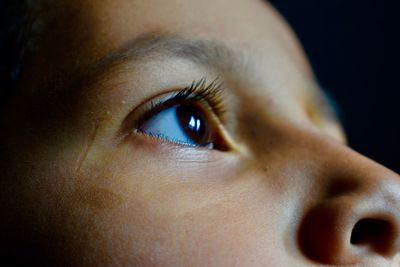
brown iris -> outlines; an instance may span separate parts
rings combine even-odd
[[[176,107],[176,113],[179,121],[182,128],[191,140],[195,143],[200,146],[207,146],[213,141],[207,120],[204,114],[197,107],[189,105],[182,105]]]

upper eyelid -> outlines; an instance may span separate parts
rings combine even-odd
[[[219,121],[222,121],[222,117],[225,111],[224,106],[224,101],[221,95],[221,90],[220,92],[221,85],[220,83],[216,83],[217,79],[216,79],[207,85],[207,82],[205,78],[198,81],[194,81],[191,86],[177,92],[173,95],[168,97],[164,100],[159,101],[158,103],[150,102],[151,105],[148,111],[147,119],[152,116],[163,110],[176,104],[182,104],[189,101],[193,104],[197,104],[204,103],[206,109],[215,114]],[[145,118],[142,118],[142,122]]]
[[[166,96],[165,99],[159,100],[150,100],[149,104],[147,106],[145,103],[142,113],[144,113],[137,122],[136,124],[139,124],[152,117],[156,115],[160,112],[175,105],[177,105],[181,104],[186,101],[187,102],[200,102],[200,100],[196,100],[196,99],[192,97],[188,97],[184,99],[181,99],[176,95],[180,93],[173,92],[171,96]]]
[[[208,110],[216,115],[212,116],[214,120],[218,120],[218,123],[223,124],[223,114],[225,113],[222,81],[216,83],[219,79],[219,77],[215,78],[212,82],[207,82],[206,78],[204,77],[194,81],[188,86],[169,90],[148,98],[131,111],[122,124],[120,131],[120,136],[126,136],[135,127],[140,123],[161,111],[164,109],[174,105],[174,103],[179,104],[179,102],[190,101],[199,103],[203,102],[203,105],[207,104]],[[217,86],[212,89],[211,85]]]

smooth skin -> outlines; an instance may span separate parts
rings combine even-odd
[[[255,0],[68,0],[51,3],[41,14],[50,22],[40,40],[38,49],[24,70],[18,92],[3,112],[1,123],[1,158],[0,173],[5,174],[0,183],[1,249],[14,257],[13,262],[27,258],[38,265],[71,266],[252,266],[288,267],[331,266],[400,267],[398,258],[400,238],[400,179],[398,175],[348,148],[341,126],[328,106],[298,43],[287,25],[267,2]],[[225,114],[220,123],[210,123],[228,149],[222,150],[188,146],[134,132],[135,120],[152,98],[183,88],[204,77],[210,81],[217,78],[222,81]]]

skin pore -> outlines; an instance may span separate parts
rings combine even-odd
[[[6,108],[1,121],[1,173],[5,174],[0,185],[1,239],[2,249],[16,258],[31,257],[41,266],[183,266],[360,266],[365,267],[398,266],[400,219],[400,176],[348,148],[341,127],[319,88],[299,45],[288,27],[268,3],[256,0],[170,1],[154,0],[63,0],[51,4],[51,27],[47,28],[21,79],[18,92]],[[206,99],[195,103],[202,108],[213,138],[214,147],[194,146],[151,135],[149,124],[140,124],[147,113],[164,98],[203,81],[205,87],[215,81],[219,83],[217,99],[221,112]]]

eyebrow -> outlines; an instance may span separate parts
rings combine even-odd
[[[152,33],[143,33],[126,44],[102,58],[90,66],[89,70],[85,72],[81,79],[86,85],[96,81],[100,77],[106,78],[111,73],[123,66],[144,60],[154,58],[154,56],[165,56],[173,58],[179,58],[186,59],[197,64],[220,71],[226,71],[234,75],[239,75],[243,77],[247,70],[248,65],[243,63],[247,60],[245,54],[238,51],[234,51],[226,45],[209,40],[201,40],[185,38],[179,35],[164,33]]]

